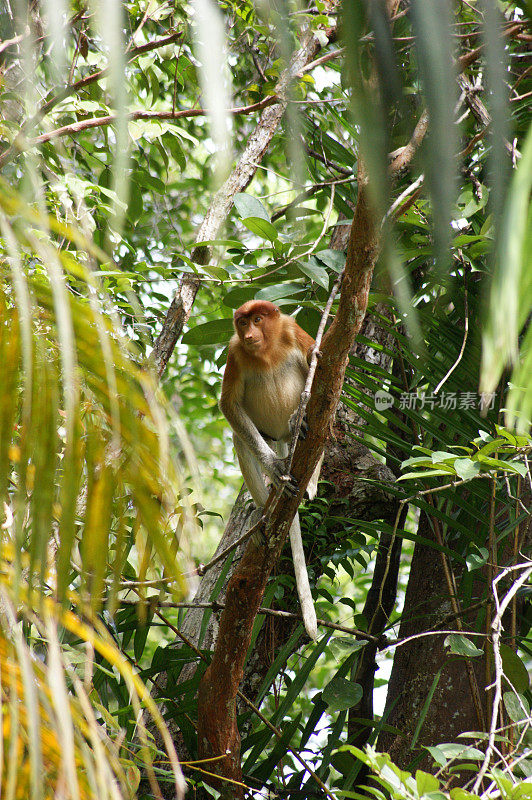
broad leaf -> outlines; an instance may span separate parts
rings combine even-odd
[[[335,676],[324,689],[322,693],[322,698],[332,711],[337,711],[345,710],[358,704],[362,698],[363,691],[360,685],[351,681]]]
[[[241,218],[245,219],[250,217],[263,219],[268,222],[270,221],[270,217],[260,200],[251,195],[244,193],[238,193],[234,199],[234,205]]]
[[[475,657],[483,655],[484,651],[476,647],[476,645],[469,639],[465,636],[460,634],[449,634],[445,640],[444,645],[449,648],[451,653],[463,656],[471,657]]]

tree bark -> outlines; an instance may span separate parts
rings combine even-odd
[[[357,206],[351,227],[342,291],[337,314],[323,342],[322,353],[308,409],[309,432],[306,439],[297,444],[292,471],[300,489],[296,497],[283,499],[274,506],[260,532],[247,546],[241,562],[230,580],[213,658],[200,683],[198,699],[198,741],[200,758],[222,758],[213,763],[213,770],[225,780],[212,782],[222,793],[231,792],[226,796],[243,797],[243,790],[234,783],[242,780],[240,761],[240,739],[236,723],[236,694],[243,678],[243,666],[250,640],[252,628],[268,578],[285,542],[291,522],[325,444],[341,390],[350,350],[364,318],[372,275],[378,251],[378,234],[367,194],[367,179],[359,163]],[[228,780],[233,782],[230,790]]]
[[[384,731],[379,736],[378,749],[389,753],[393,761],[404,770],[411,766],[415,758],[418,768],[428,770],[431,762],[429,754],[422,750],[422,746],[457,741],[458,734],[468,731],[483,730],[485,723],[486,708],[483,704],[484,720],[478,720],[464,659],[450,654],[444,646],[445,634],[414,639],[396,650],[388,691],[385,712],[386,723],[401,730],[401,736]],[[413,556],[399,633],[399,640],[437,627],[453,612],[446,581],[441,552],[427,545],[416,543]],[[433,683],[442,670],[415,747],[411,748],[414,734]],[[471,660],[481,697],[485,696],[484,689],[485,659],[481,657]],[[417,533],[429,539],[433,537],[428,517],[422,513]],[[454,621],[449,627],[456,628]]]
[[[385,711],[386,723],[402,731],[399,736],[383,730],[378,741],[378,749],[389,753],[393,761],[403,769],[410,768],[415,758],[417,767],[430,771],[431,759],[422,746],[459,741],[459,734],[469,731],[485,730],[488,716],[488,697],[486,691],[486,656],[469,659],[479,691],[483,720],[479,718],[464,657],[449,655],[449,649],[444,647],[445,634],[414,639],[397,649],[390,679]],[[457,620],[448,621],[453,612],[441,553],[429,546],[418,542],[415,546],[399,634],[399,639],[442,627],[456,630]],[[472,595],[461,616],[466,636],[468,624],[473,631],[477,611],[468,612],[468,608],[486,596],[486,582],[479,578],[473,585]],[[532,515],[523,527],[519,549],[521,553],[529,553],[532,545]],[[414,734],[426,701],[438,674],[439,678],[415,747],[411,747]],[[417,532],[429,539],[433,537],[429,518],[423,512]],[[500,564],[507,565],[516,560],[509,538],[505,550],[500,556]],[[471,773],[456,774],[456,783],[463,783],[471,778]],[[531,495],[527,493],[522,499],[526,507],[531,508]],[[455,565],[454,570],[457,583],[463,570]],[[473,638],[476,644],[482,647],[477,638]]]

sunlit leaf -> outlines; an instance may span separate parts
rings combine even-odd
[[[238,193],[234,199],[234,204],[237,211],[242,219],[253,217],[262,219],[268,222],[270,221],[270,216],[260,200],[252,195],[244,193]]]
[[[444,645],[449,648],[450,652],[459,655],[470,657],[475,657],[483,655],[484,651],[480,649],[467,637],[461,634],[449,634],[445,640]]]

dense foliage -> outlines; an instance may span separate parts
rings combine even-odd
[[[199,587],[192,565],[210,560],[240,485],[227,426],[216,405],[233,310],[251,297],[272,300],[314,336],[331,290],[344,265],[347,235],[367,174],[379,248],[364,328],[351,355],[338,422],[318,498],[300,510],[320,625],[320,641],[309,646],[303,639],[288,556],[269,581],[263,603],[289,615],[257,615],[239,699],[242,781],[252,796],[417,798],[532,797],[530,550],[531,544],[532,288],[529,4],[510,2],[332,2],[145,2],[13,4],[0,0],[0,510],[1,542],[0,611],[1,787],[7,797],[148,797],[177,795],[183,784],[174,749],[186,763],[186,779],[203,796],[243,796],[233,784],[212,784],[210,773],[223,774],[223,752],[215,764],[198,762],[197,689],[210,657],[234,552],[208,569]],[[171,300],[193,296],[172,355],[159,360],[159,346],[172,327]]]

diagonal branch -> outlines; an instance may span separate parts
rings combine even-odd
[[[200,683],[198,699],[198,733],[200,757],[207,758],[226,753],[226,758],[215,762],[215,769],[219,775],[237,781],[241,780],[240,751],[240,738],[236,723],[236,699],[255,618],[261,603],[267,580],[285,542],[292,520],[327,439],[342,387],[349,351],[361,326],[367,305],[371,279],[379,248],[379,232],[368,198],[367,179],[360,166],[358,178],[358,199],[351,228],[343,283],[337,315],[323,341],[322,354],[316,373],[316,380],[308,406],[309,432],[305,440],[299,442],[294,455],[293,470],[299,489],[296,498],[288,498],[274,507],[261,525],[262,530],[249,542],[243,556],[228,585],[225,607],[221,615],[219,631],[212,661]],[[216,787],[222,789],[223,783],[219,782]]]
[[[196,243],[213,240],[229,213],[235,194],[245,189],[253,177],[283,115],[287,104],[286,92],[290,81],[312,64],[320,46],[311,33],[307,33],[298,52],[294,56],[275,89],[280,101],[264,111],[259,122],[234,170],[215,196],[196,237]],[[184,326],[189,318],[195,298],[201,282],[201,276],[191,273],[186,273],[181,276],[178,289],[173,299],[154,349],[153,355],[159,377],[163,373]],[[394,179],[409,166],[427,131],[429,123],[428,114],[424,110],[406,147],[394,158],[389,169],[390,177]],[[481,46],[457,58],[457,68],[460,73],[481,57],[485,47]],[[201,265],[207,263],[211,255],[212,248],[196,246],[192,253],[192,260]],[[515,23],[504,29],[503,36],[510,37],[522,30],[522,23]],[[330,42],[336,35],[336,30],[330,30],[325,32]],[[396,8],[395,0],[389,0],[389,9]]]

